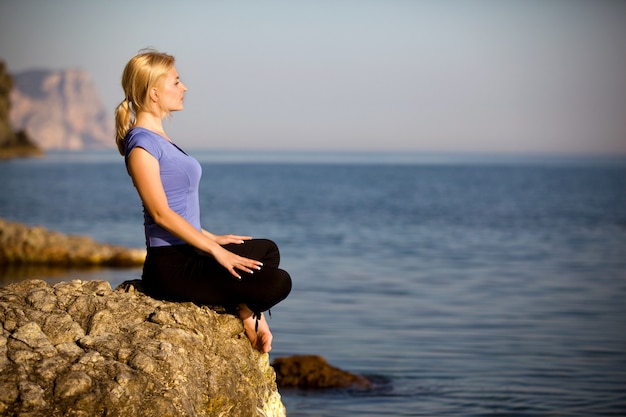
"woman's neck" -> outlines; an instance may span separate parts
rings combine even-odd
[[[136,115],[134,126],[143,128],[154,132],[162,136],[168,140],[171,141],[165,132],[163,126],[162,119],[149,112],[141,112]]]

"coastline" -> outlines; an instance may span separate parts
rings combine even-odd
[[[35,146],[21,145],[22,146],[0,147],[0,161],[13,159],[17,158],[21,158],[44,157],[46,153],[41,149]]]
[[[145,258],[145,249],[133,249],[120,246],[96,242],[92,239],[85,236],[67,235],[38,226],[28,226],[21,223],[6,221],[0,217],[0,266],[26,265],[31,266],[55,266],[78,267],[101,266],[124,267],[134,267],[142,265]]]

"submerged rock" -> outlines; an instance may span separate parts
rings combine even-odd
[[[253,349],[244,333],[241,320],[230,314],[221,314],[205,306],[156,300],[142,293],[138,282],[126,282],[113,291],[106,281],[71,281],[50,286],[42,281],[30,280],[0,288],[0,415],[43,416],[285,416],[285,410],[278,392],[273,368],[269,365],[268,356]]]
[[[108,244],[99,243],[87,237],[82,236],[66,235],[40,227],[29,227],[23,224],[10,222],[0,219],[0,265],[13,264],[78,266],[117,266],[121,267],[132,266],[141,266],[145,258],[146,249],[131,249]]]
[[[275,370],[278,387],[285,388],[322,389],[335,388],[350,388],[367,389],[372,387],[372,381],[363,376],[353,374],[330,365],[324,358],[318,355],[296,355],[288,357],[283,357],[275,359],[272,364]]]

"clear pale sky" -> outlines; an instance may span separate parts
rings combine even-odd
[[[184,112],[176,113],[165,129],[184,147],[219,149],[352,150],[606,154],[626,154],[626,0],[434,1],[405,0],[159,1],[2,0],[0,4],[0,57],[12,72],[36,68],[62,69],[83,68],[91,74],[110,113],[123,97],[119,81],[124,65],[140,48],[151,47],[176,55],[179,74],[188,87]]]

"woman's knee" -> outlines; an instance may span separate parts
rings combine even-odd
[[[292,280],[288,272],[279,268],[276,272],[277,276],[277,283],[275,287],[275,292],[277,300],[278,299],[277,303],[285,299],[290,293],[292,289]]]
[[[277,245],[274,241],[267,239],[253,239],[259,247],[262,248],[263,254],[261,258],[264,265],[269,267],[278,268],[280,261],[280,253],[279,249]]]

